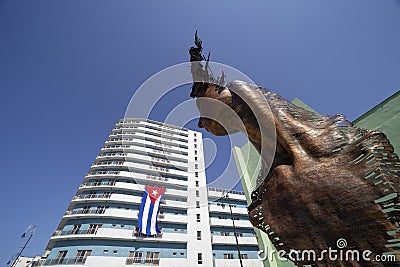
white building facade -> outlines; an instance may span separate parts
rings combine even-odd
[[[252,225],[248,222],[245,195],[241,192],[228,192],[229,199],[221,198],[223,190],[207,188],[204,163],[202,137],[201,133],[183,128],[145,119],[126,118],[118,121],[71,202],[56,231],[50,239],[46,249],[46,257],[36,262],[33,266],[88,266],[92,267],[135,266],[185,267],[192,266],[200,266],[231,267],[240,266],[233,223],[235,225],[243,266],[263,266],[257,256],[258,248]],[[166,188],[161,204],[158,219],[158,224],[162,234],[152,236],[145,236],[138,231],[138,215],[144,189],[148,185]]]

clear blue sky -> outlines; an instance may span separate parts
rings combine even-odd
[[[198,29],[204,41],[206,51],[212,51],[212,60],[233,66],[247,74],[251,79],[290,100],[297,97],[322,114],[345,113],[350,121],[356,118],[395,92],[400,88],[400,0],[334,0],[218,1],[72,1],[48,1],[0,0],[0,52],[1,180],[0,209],[2,213],[0,226],[0,265],[4,265],[22,243],[19,236],[28,224],[33,223],[39,227],[25,255],[42,254],[46,244],[117,119],[123,117],[127,105],[136,88],[154,73],[168,66],[188,60],[187,50],[192,44],[193,32]],[[230,151],[223,138],[216,139],[222,150]],[[188,99],[189,89],[179,94],[181,101]],[[218,172],[217,164],[207,172]],[[223,155],[216,162],[226,161]]]

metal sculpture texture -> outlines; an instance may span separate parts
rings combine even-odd
[[[395,254],[399,246],[400,176],[400,161],[386,135],[379,131],[367,130],[356,127],[339,115],[333,117],[316,115],[292,104],[283,98],[261,87],[238,81],[231,82],[225,85],[215,81],[208,69],[208,60],[203,68],[202,43],[196,35],[196,48],[190,48],[192,66],[193,86],[190,96],[195,98],[201,116],[197,126],[203,128],[215,135],[221,136],[240,131],[244,132],[260,154],[264,163],[272,167],[268,170],[261,170],[261,179],[257,187],[252,193],[252,202],[248,208],[249,217],[253,225],[268,234],[275,247],[286,251],[295,250],[303,251],[312,250],[318,255],[330,247],[337,250],[337,240],[345,239],[348,245],[343,252],[350,250],[359,250],[360,259],[339,257],[335,260],[326,256],[322,259],[313,260],[299,258],[294,262],[299,265],[310,264],[317,266],[397,266],[398,262],[373,262],[374,257],[384,253]],[[212,104],[200,101],[203,97],[222,103],[237,114],[242,122],[238,123],[228,113]],[[371,261],[363,260],[361,253],[368,250],[372,252],[368,255]],[[275,149],[275,153],[271,157],[262,150]],[[264,135],[260,132],[271,132],[273,128],[274,133]],[[270,139],[275,134],[275,140]]]

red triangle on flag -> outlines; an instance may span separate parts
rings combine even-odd
[[[153,203],[164,193],[166,189],[165,188],[161,188],[153,186],[146,186],[146,188],[145,188],[149,196],[152,203]]]

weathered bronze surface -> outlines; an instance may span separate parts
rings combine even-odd
[[[192,63],[198,64],[194,78],[191,96],[197,98],[197,105],[201,115],[198,126],[216,135],[226,135],[232,132],[243,131],[261,155],[264,162],[272,162],[272,167],[264,172],[261,182],[252,194],[252,202],[248,209],[250,219],[253,225],[267,233],[277,249],[290,250],[314,250],[317,255],[328,248],[337,249],[336,244],[338,239],[345,238],[348,246],[342,251],[357,250],[361,253],[366,250],[372,251],[370,258],[389,252],[394,253],[399,247],[394,245],[399,237],[400,162],[385,134],[379,131],[367,130],[356,127],[339,115],[333,116],[318,116],[292,104],[283,98],[261,87],[238,81],[231,82],[226,85],[216,85],[196,57],[191,57]],[[327,255],[321,260],[313,261],[296,261],[297,265],[310,264],[317,266],[398,266],[397,263],[337,260],[332,262]],[[232,122],[226,114],[198,100],[204,97],[210,98],[225,104],[237,114],[243,124]],[[277,140],[269,140],[270,135],[262,136],[260,132],[274,129]],[[263,149],[268,149],[276,147],[273,159],[264,156]],[[262,120],[256,118],[255,113],[263,114]],[[199,82],[198,72],[202,78]]]

